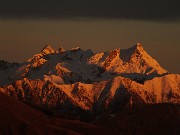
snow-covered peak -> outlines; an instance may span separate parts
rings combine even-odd
[[[141,50],[139,49],[143,46],[139,44],[139,43],[129,48],[125,49],[121,49],[120,52],[120,57],[121,59],[124,63],[129,61],[132,55],[138,50]]]
[[[49,45],[47,45],[42,49],[41,54],[45,55],[55,53],[54,49]]]
[[[121,72],[128,73],[126,72],[130,73],[134,72],[135,73],[139,73],[148,75],[151,74],[161,74],[168,73],[167,71],[160,66],[158,62],[149,55],[144,49],[140,43],[137,43],[137,44],[127,49],[125,49],[121,50],[120,55],[120,57],[123,62],[125,66],[124,67],[124,71],[120,70]]]

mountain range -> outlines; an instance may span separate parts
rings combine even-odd
[[[113,111],[118,109],[127,108],[138,105],[162,103],[180,103],[180,74],[172,74],[160,66],[158,62],[154,59],[145,51],[140,43],[138,43],[129,49],[115,49],[108,52],[93,53],[90,49],[84,51],[78,47],[68,50],[64,50],[61,46],[58,50],[54,50],[50,45],[45,46],[40,53],[36,54],[24,62],[22,63],[11,63],[1,60],[0,63],[0,91],[5,94],[13,97],[25,103],[44,110],[50,111],[54,113],[60,113],[69,112],[77,113],[77,110],[87,111],[92,113],[97,112],[103,112],[109,110]]]

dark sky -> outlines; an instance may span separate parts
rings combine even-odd
[[[138,19],[142,20],[163,21],[169,21],[176,20],[180,19],[180,7],[179,9],[180,1],[178,0],[0,0],[0,18],[12,18],[23,19],[21,18],[30,19],[57,19],[74,18],[78,17],[93,18],[100,18],[113,19],[111,18],[120,19]]]
[[[51,44],[56,49],[61,46],[67,49],[72,47],[79,46],[84,49],[92,48],[96,52],[117,48],[127,48],[138,42],[142,43],[145,49],[153,57],[165,68],[172,72],[179,73],[180,65],[180,37],[179,39],[180,31],[180,0],[0,0],[0,48],[1,46],[0,59],[12,61],[21,62],[35,53],[37,53],[47,44]]]

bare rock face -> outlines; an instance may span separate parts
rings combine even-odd
[[[140,43],[139,43],[132,47],[127,49],[117,49],[107,52],[103,52],[95,54],[90,50],[85,51],[77,47],[70,50],[64,50],[62,47],[56,51],[49,46],[47,46],[38,54],[36,54],[25,62],[20,64],[14,64],[2,61],[0,63],[0,91],[5,94],[13,97],[21,101],[41,109],[54,111],[54,113],[63,112],[76,113],[80,111],[97,112],[101,112],[111,110],[116,110],[136,106],[143,104],[169,103],[178,104],[180,103],[180,74],[171,74],[160,66],[157,61],[152,58],[144,49]]]

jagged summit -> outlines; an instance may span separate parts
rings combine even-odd
[[[44,55],[55,53],[54,49],[49,45],[47,45],[42,49],[41,53]]]
[[[126,56],[128,56],[128,53],[130,57],[134,55],[139,56],[140,56],[144,55],[142,56],[149,55],[144,49],[142,45],[143,44],[138,43],[133,46],[129,48],[121,50],[124,51]]]
[[[127,49],[125,49],[121,50],[120,55],[121,60],[125,63],[125,67],[124,68],[126,69],[124,73],[131,71],[131,72],[145,74],[161,74],[168,73],[168,71],[167,71],[160,66],[158,62],[154,59],[144,50],[143,46],[139,43],[137,43],[137,44]]]

